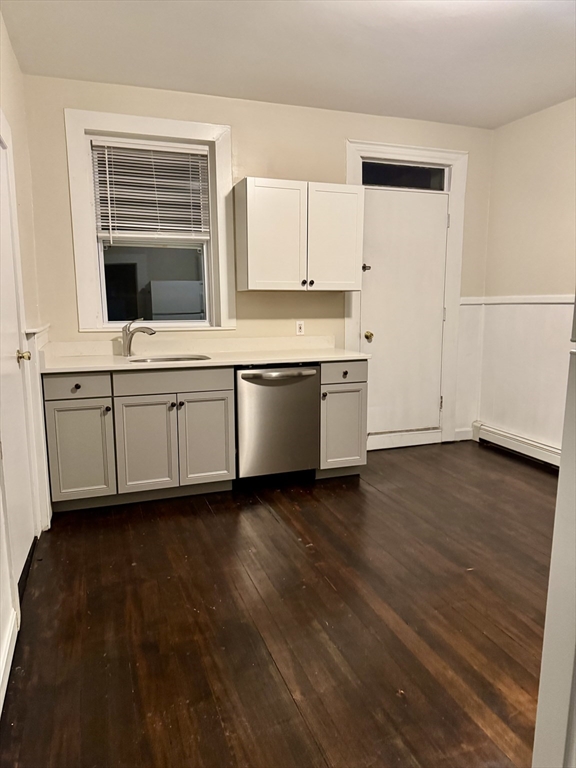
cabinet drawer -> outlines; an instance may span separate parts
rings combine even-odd
[[[52,374],[43,376],[44,390],[44,400],[82,399],[87,398],[109,397],[111,393],[111,381],[109,373],[78,373],[70,374]]]
[[[321,384],[332,384],[350,382],[363,382],[367,381],[368,366],[367,361],[349,361],[343,362],[325,363],[321,365]]]
[[[222,390],[230,390],[234,388],[234,374],[232,368],[205,368],[200,369],[179,369],[113,373],[112,377],[115,396],[123,396],[157,394]]]

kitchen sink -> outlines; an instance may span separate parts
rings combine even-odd
[[[127,362],[134,363],[153,363],[176,362],[194,361],[203,360],[209,360],[211,357],[204,355],[174,355],[176,356],[156,357],[134,358],[129,358]]]

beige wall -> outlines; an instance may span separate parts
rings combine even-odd
[[[345,142],[347,138],[463,150],[470,152],[466,212],[462,289],[463,295],[483,294],[491,161],[492,131],[411,120],[388,118],[158,90],[30,76],[25,78],[32,165],[41,310],[43,319],[52,324],[51,338],[55,340],[105,339],[110,336],[78,333],[63,109],[72,108],[226,124],[232,127],[234,181],[248,175],[345,183],[346,171]],[[308,335],[335,334],[339,343],[343,343],[344,294],[244,293],[237,295],[238,336],[294,335],[294,319],[305,319]]]
[[[572,99],[497,129],[494,133],[494,151],[486,277],[486,295],[538,295],[574,293],[576,261],[575,231],[576,221],[576,99]]]
[[[14,54],[3,19],[0,13],[0,106],[11,128],[14,160],[20,243],[25,300],[26,327],[30,328],[38,326],[39,318],[35,256],[31,176],[25,105],[24,78]]]

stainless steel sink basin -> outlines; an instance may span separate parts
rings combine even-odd
[[[203,360],[209,360],[211,357],[204,355],[173,355],[175,356],[157,357],[135,358],[129,358],[128,362],[133,363],[154,363],[175,362],[179,362]]]

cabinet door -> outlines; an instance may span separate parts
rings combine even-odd
[[[363,239],[364,201],[364,189],[360,186],[309,182],[308,218],[308,290],[327,290],[354,291],[361,290]]]
[[[234,391],[219,391],[217,392],[188,393],[178,394],[178,419],[180,474],[180,484],[184,485],[234,479],[235,475],[234,420]]]
[[[116,484],[112,406],[112,398],[99,398],[74,401],[62,400],[46,402],[45,408],[50,479],[52,501],[58,501],[116,494]]]
[[[148,395],[114,398],[116,433],[118,480],[118,493],[124,493],[173,487],[178,485],[178,451],[176,394],[172,395]]]
[[[307,182],[249,178],[246,181],[247,232],[246,237],[247,288],[261,290],[305,290],[306,268],[307,204]]]
[[[351,383],[349,384],[321,385],[321,452],[320,461],[322,469],[361,465],[366,464],[367,430],[367,383]]]

